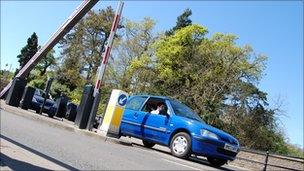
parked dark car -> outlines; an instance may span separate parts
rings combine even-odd
[[[70,121],[74,122],[76,118],[77,113],[77,109],[78,105],[74,103],[69,101],[68,103],[67,101],[67,110],[65,116],[65,118],[69,120]]]
[[[44,98],[46,95],[46,94],[43,90],[39,89],[36,89],[34,95],[32,99],[31,108],[32,109],[36,111],[36,113],[39,113],[43,103],[44,99]],[[56,109],[56,104],[54,100],[49,96],[46,101],[44,106],[43,111],[44,113],[51,114],[55,113]]]

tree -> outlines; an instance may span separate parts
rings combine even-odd
[[[48,69],[55,66],[57,62],[55,61],[57,60],[54,55],[55,51],[53,49],[49,51],[46,56],[44,56],[30,73],[27,79],[27,80],[30,84],[31,85],[38,88],[43,89],[47,80],[47,76],[45,75],[50,75],[47,73],[47,69]],[[37,48],[40,49],[40,46]]]
[[[71,32],[67,34],[63,40],[60,43],[62,50],[62,56],[65,58],[74,58],[80,62],[79,68],[73,68],[79,72],[86,72],[86,82],[92,82],[93,77],[96,72],[99,65],[100,65],[105,44],[110,33],[111,29],[112,22],[114,18],[114,11],[110,6],[105,9],[99,10],[97,12],[93,11],[90,11],[85,18],[80,21]],[[67,62],[64,59],[63,62]],[[63,68],[66,65],[62,65]]]
[[[63,92],[69,96],[72,101],[78,103],[82,94],[83,86],[88,83],[94,84],[98,66],[101,64],[105,45],[110,34],[112,23],[114,19],[114,10],[110,7],[96,11],[89,11],[85,18],[79,21],[79,23],[59,42],[61,50],[60,62],[55,72],[56,80],[53,84],[52,92],[56,97],[61,92]],[[104,104],[98,106],[104,107],[107,102],[106,100],[111,90],[110,88],[105,90],[106,85],[103,85],[101,103]],[[119,24],[118,29],[123,28]],[[117,39],[121,36],[115,35]],[[100,109],[99,112],[104,110]]]
[[[38,74],[41,76],[43,76],[46,72],[49,67],[56,65],[56,59],[54,55],[55,51],[53,49],[49,51],[46,56],[42,58],[40,62],[39,62],[35,68],[35,69],[39,70],[40,73]],[[39,48],[40,50],[40,47]]]
[[[0,90],[1,92],[10,81],[11,79],[12,81],[13,75],[14,73],[9,70],[0,70]]]
[[[105,44],[110,33],[112,22],[114,18],[114,10],[110,7],[106,7],[108,8],[96,11],[90,11],[85,18],[84,18],[60,41],[61,55],[62,62],[57,70],[58,78],[59,83],[65,85],[72,91],[83,86],[85,82],[86,83],[94,83],[94,76],[97,71],[98,66],[100,65]]]
[[[31,35],[31,36],[27,41],[27,45],[22,48],[19,55],[17,56],[20,67],[20,69],[35,55],[38,50],[38,38],[35,32]],[[19,70],[16,70],[15,75],[16,75]]]
[[[154,27],[156,22],[150,18],[146,17],[141,21],[139,22],[133,22],[128,20],[124,23],[125,27],[123,30],[122,36],[120,40],[116,41],[117,42],[114,46],[113,50],[113,54],[117,54],[116,58],[114,55],[113,61],[110,62],[110,66],[108,69],[109,74],[112,74],[107,78],[108,82],[116,83],[117,88],[125,89],[123,90],[130,92],[144,91],[140,86],[140,82],[137,81],[141,74],[143,70],[139,69],[134,69],[133,65],[139,61],[144,59],[146,55],[153,55],[148,53],[148,51],[157,38],[153,32]]]
[[[174,32],[184,27],[188,26],[192,24],[192,20],[189,18],[192,14],[192,12],[188,7],[181,15],[177,17],[177,21],[175,26],[164,34],[166,34],[166,36],[170,36],[170,35],[174,34]]]
[[[20,54],[17,56],[20,67],[21,68],[28,62],[33,55],[37,52],[38,48],[38,38],[35,32],[31,35],[31,36],[27,41],[27,45],[20,50],[21,54]]]
[[[70,55],[65,57],[62,64],[56,71],[56,77],[59,83],[68,87],[70,91],[74,91],[73,90],[84,85],[85,80],[81,77],[80,72],[83,65],[81,58],[78,57],[77,54],[73,54],[71,53]],[[74,46],[76,45],[71,45]]]
[[[235,42],[236,38],[234,35],[216,34],[209,38],[206,37],[207,29],[198,25],[191,25],[177,31],[173,36],[166,37],[159,41],[156,47],[156,55],[158,59],[156,66],[159,79],[155,86],[163,88],[161,91],[167,90],[164,92],[169,95],[180,99],[191,106],[206,119],[208,123],[216,125],[216,119],[220,114],[223,103],[232,90],[239,85],[239,80],[243,80],[247,82],[254,82],[259,80],[264,66],[265,56],[255,56],[250,46],[238,47]]]

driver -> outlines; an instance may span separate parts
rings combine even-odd
[[[157,109],[152,111],[151,110],[151,114],[158,114],[162,113],[165,109],[165,104],[163,102],[159,102],[157,105]]]

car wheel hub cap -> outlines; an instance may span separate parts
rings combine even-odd
[[[186,138],[182,136],[178,136],[173,142],[173,151],[178,154],[181,154],[185,152],[187,148],[187,140]]]

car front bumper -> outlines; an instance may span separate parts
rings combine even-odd
[[[42,104],[40,103],[32,102],[31,107],[31,109],[38,111],[40,111],[42,106]],[[53,106],[49,106],[45,105],[43,109],[43,112],[47,112],[53,108],[55,108]]]
[[[202,155],[202,156],[218,158],[226,160],[234,160],[239,150],[236,152],[229,151],[224,148],[225,146],[225,142],[202,137],[198,136],[193,136],[192,141],[192,152],[197,155]]]

